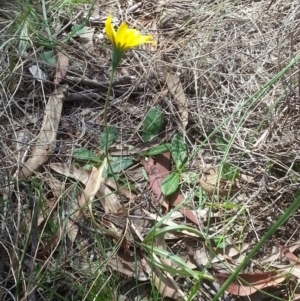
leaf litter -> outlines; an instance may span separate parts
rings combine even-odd
[[[178,253],[179,258],[185,258],[184,244],[197,246],[195,252],[206,269],[222,268],[212,276],[222,284],[233,269],[258,239],[286,206],[298,188],[299,176],[298,160],[297,87],[287,83],[297,83],[296,73],[291,72],[254,106],[245,107],[236,114],[232,112],[258,89],[292,57],[299,52],[298,33],[295,21],[299,10],[296,2],[287,3],[277,0],[267,5],[262,1],[245,1],[239,5],[234,5],[229,1],[208,3],[204,8],[200,2],[180,1],[160,1],[156,3],[121,3],[117,10],[113,3],[96,3],[85,38],[83,32],[65,47],[56,52],[56,70],[52,73],[41,65],[45,76],[33,75],[31,85],[25,86],[17,66],[14,76],[20,79],[21,91],[28,91],[26,101],[20,93],[14,93],[14,100],[4,105],[0,116],[6,115],[5,125],[1,124],[3,144],[1,151],[3,170],[8,171],[4,184],[8,187],[2,194],[5,201],[10,200],[9,208],[26,207],[27,199],[21,197],[19,183],[11,185],[9,179],[18,174],[20,179],[32,180],[35,176],[44,183],[42,202],[50,202],[45,216],[39,213],[40,247],[36,258],[63,267],[66,263],[59,258],[56,251],[63,245],[73,262],[76,256],[81,256],[82,266],[87,264],[87,258],[98,258],[100,248],[95,242],[88,248],[96,230],[121,248],[115,253],[105,252],[109,265],[120,273],[144,281],[151,279],[161,294],[175,299],[188,297],[180,276],[158,269],[160,257],[154,259],[140,246],[152,227],[179,227],[183,224],[208,235],[204,239],[187,230],[166,232],[161,240],[153,243],[164,254]],[[119,11],[117,18],[152,32],[158,42],[149,50],[143,47],[127,54],[117,75],[121,82],[114,84],[114,93],[109,111],[109,121],[117,128],[113,147],[119,145],[109,155],[118,157],[117,179],[105,179],[101,173],[102,163],[99,141],[103,128],[101,113],[107,87],[108,62],[110,58],[110,50],[100,32],[108,11]],[[275,292],[280,284],[288,282],[292,287],[299,277],[297,256],[283,247],[278,247],[290,263],[284,267],[274,258],[271,271],[260,258],[270,255],[275,243],[272,239],[228,290],[232,295],[252,297],[257,290]],[[182,135],[190,153],[186,159],[176,161],[173,156],[172,142],[162,153],[152,149],[158,140],[168,144],[178,133]],[[134,164],[147,170],[148,181],[140,175],[126,178],[127,166],[122,164],[123,156],[132,156]],[[276,236],[287,241],[298,240],[297,217],[289,219],[285,232],[279,229]],[[84,164],[72,156],[74,147],[84,147],[96,156],[96,162]],[[178,180],[170,197],[163,195],[161,186],[167,175]],[[217,135],[227,141],[233,137],[229,152],[217,147],[215,137],[209,137],[215,129]],[[220,167],[225,164],[238,168],[238,176],[232,180],[220,173]],[[142,122],[154,103],[160,113],[153,128],[153,120],[147,124]],[[182,166],[198,175],[198,182],[187,182],[178,171]],[[197,290],[197,300],[209,300],[214,296],[203,286]],[[15,84],[4,82],[4,98],[10,100]],[[74,208],[68,207],[67,217],[59,216],[62,202],[72,202]],[[17,117],[14,109],[25,103],[26,122],[21,122],[25,116]],[[82,81],[68,83],[71,87],[64,85],[66,74],[78,76]],[[63,85],[54,90],[48,91],[43,81],[47,77],[56,85]],[[222,248],[216,246],[213,236],[217,231],[225,243]],[[17,222],[18,218],[14,211],[4,210],[4,216]],[[178,268],[169,257],[160,261],[170,268]],[[16,166],[15,149],[20,155],[25,165]],[[59,223],[58,230],[48,233],[50,222]],[[69,34],[67,26],[62,32],[58,31],[54,36],[59,38]],[[77,268],[69,268],[84,278],[79,262]],[[65,192],[73,185],[78,187],[75,195]],[[67,23],[72,26],[83,21],[77,17]],[[19,243],[8,242],[18,250],[22,250],[23,244]],[[38,111],[44,113],[43,125],[39,125]],[[7,55],[11,49],[5,49],[3,63],[10,62]],[[238,124],[243,118],[242,112],[249,112],[240,129]],[[13,134],[23,128],[31,135]],[[129,84],[121,80],[124,74],[131,77]],[[79,115],[78,107],[93,113]],[[297,294],[289,294],[284,299],[296,300]],[[49,166],[54,172],[55,182],[49,175]],[[4,237],[10,237],[9,231],[3,226]],[[133,146],[133,150],[122,148],[124,143]],[[62,223],[67,221],[67,240]],[[187,265],[196,271],[197,267],[188,260]],[[285,275],[292,275],[296,280],[287,281]],[[31,124],[37,124],[39,133],[32,129]],[[87,84],[89,80],[97,83],[92,88]],[[76,254],[76,248],[83,248],[81,255]],[[45,108],[41,105],[46,98],[48,101]],[[227,116],[231,117],[217,129]],[[14,148],[14,140],[18,140],[18,146]]]

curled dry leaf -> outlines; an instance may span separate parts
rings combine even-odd
[[[233,245],[227,245],[226,247],[222,248],[217,248],[214,250],[209,250],[206,248],[197,249],[195,252],[195,255],[200,262],[205,266],[216,263],[224,261],[228,259],[232,259],[248,249],[251,245],[247,243],[244,243],[238,247],[240,248],[238,249]]]
[[[118,214],[122,208],[119,197],[108,187],[103,183],[107,181],[102,178],[102,170],[100,170],[104,165],[102,164],[100,169],[93,168],[92,172],[90,173],[82,169],[77,168],[63,163],[53,163],[49,165],[53,170],[68,177],[71,177],[82,183],[86,186],[84,191],[80,197],[78,203],[73,203],[73,207],[72,209],[74,213],[72,217],[73,220],[78,220],[80,217],[82,208],[86,208],[91,205],[91,203],[95,196],[99,197],[101,203],[104,209],[105,213],[109,213]],[[78,232],[78,227],[72,222],[68,222],[67,227],[68,233],[71,240],[74,241],[76,237]],[[111,186],[114,184],[111,180],[107,183]],[[120,190],[127,194],[129,193],[127,191]]]
[[[195,224],[200,226],[201,223],[192,210],[187,207],[183,207],[178,210],[182,213],[183,217],[184,216]],[[184,197],[178,192],[177,192],[170,196],[170,201],[176,206],[180,204],[184,201]]]
[[[164,71],[165,76],[167,85],[170,92],[173,96],[176,103],[178,107],[178,113],[181,120],[181,122],[184,128],[185,129],[188,123],[189,112],[188,107],[188,102],[183,89],[179,76],[171,72],[165,68]]]
[[[104,209],[105,213],[111,213],[118,214],[122,208],[119,197],[108,187],[103,183],[105,183],[112,187],[116,187],[115,181],[104,179],[103,178],[99,188],[97,192],[97,196],[99,199]],[[87,184],[90,178],[90,173],[87,171],[80,168],[77,168],[71,165],[71,166],[64,163],[51,163],[50,165],[51,169],[55,170],[55,171],[68,177],[71,177],[79,181],[85,185]],[[119,191],[127,196],[131,196],[130,195],[129,191],[121,188]]]
[[[54,80],[54,84],[58,84],[65,78],[69,65],[69,58],[64,54],[60,52],[58,52],[57,55],[57,63],[55,75]]]
[[[238,279],[240,280],[236,280],[228,286],[227,291],[232,294],[238,296],[248,296],[254,293],[258,290],[261,290],[270,287],[275,286],[281,283],[285,280],[285,276],[275,271],[270,272],[261,273],[247,274],[239,274]],[[221,286],[228,278],[231,274],[227,273],[217,273],[215,276]]]
[[[19,174],[19,178],[23,179],[28,177],[38,168],[48,160],[53,153],[56,143],[56,139],[58,127],[60,121],[62,108],[62,99],[68,86],[64,85],[54,91],[51,96],[50,96],[45,109],[45,113],[40,133],[35,140],[35,145],[33,146],[31,155],[24,165]]]
[[[122,206],[119,198],[110,188],[103,184],[101,185],[100,186],[98,193],[97,191],[97,196],[99,199],[104,209],[105,213],[116,214],[120,213],[123,207]]]
[[[221,178],[218,174],[218,172],[216,169],[212,168],[210,168],[210,169],[203,173],[202,174],[200,180],[200,185],[204,191],[210,194],[214,194],[213,193],[223,196],[224,196],[228,195],[229,191],[228,189],[224,189],[220,188],[220,184]]]
[[[175,300],[177,300],[179,296],[178,291],[182,293],[181,294],[184,300],[186,300],[186,298],[184,294],[179,288],[177,290],[177,285],[176,283],[170,275],[168,277],[158,269],[154,267],[154,269],[150,267],[151,263],[149,263],[145,258],[141,260],[143,268],[152,280],[152,281],[157,289],[158,289],[162,296],[171,298]]]
[[[68,235],[71,241],[74,242],[78,232],[78,227],[74,221],[78,221],[84,211],[89,208],[91,213],[91,205],[94,198],[99,189],[102,182],[103,177],[102,176],[104,167],[106,163],[105,159],[99,169],[93,167],[92,171],[85,186],[84,190],[79,198],[78,202],[74,201],[72,205],[72,214],[71,216],[73,220],[68,222],[66,227]]]
[[[85,185],[87,183],[90,176],[89,172],[80,168],[76,168],[75,166],[66,164],[67,163],[51,163],[49,167],[58,173],[63,175],[67,177],[70,177],[80,182]]]
[[[116,256],[112,257],[108,260],[108,264],[112,269],[129,277],[134,277],[139,280],[141,281],[145,281],[149,279],[148,275],[144,272],[140,262],[138,261],[131,261],[127,260],[124,258],[120,258],[119,256],[115,255]],[[109,258],[110,254],[108,254]]]

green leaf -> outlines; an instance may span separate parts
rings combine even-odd
[[[107,128],[108,135],[108,139],[106,142],[106,129],[101,133],[100,138],[100,149],[103,151],[105,151],[106,147],[106,145],[108,145],[107,148],[108,148],[114,143],[116,136],[116,128],[112,125],[108,125]]]
[[[239,177],[239,168],[230,164],[230,163],[225,162],[223,165],[222,172],[222,178],[229,181],[233,181],[237,178]]]
[[[101,159],[92,151],[85,148],[76,148],[78,149],[74,149],[73,153],[73,157],[78,160],[87,161],[91,161],[96,163],[100,163],[101,161]]]
[[[183,259],[182,260],[179,256],[169,252],[166,250],[158,248],[152,245],[142,244],[143,248],[147,250],[150,254],[154,254],[160,257],[169,259],[177,265],[182,270],[179,270],[181,275],[185,274],[190,276],[197,280],[199,279],[203,279],[207,280],[212,281],[214,280],[213,276],[206,274],[205,273],[192,270]],[[162,265],[158,265],[163,268],[161,269],[164,270]]]
[[[227,242],[225,237],[221,235],[218,235],[214,237],[214,241],[217,248],[225,248],[227,246]]]
[[[143,124],[142,135],[143,140],[145,141],[149,141],[158,135],[161,129],[163,122],[163,113],[161,108],[157,106],[153,106],[149,111],[147,115]]]
[[[108,164],[106,164],[106,166],[104,168],[103,174],[105,178],[107,178],[113,174],[117,174],[131,166],[133,163],[132,158],[128,156],[123,156],[125,157],[110,157],[109,160],[112,171],[110,168]]]
[[[57,62],[57,58],[52,50],[50,51],[46,51],[42,53],[41,54],[41,60],[45,62],[50,65],[55,66],[56,66]]]
[[[219,151],[224,152],[226,149],[228,142],[221,137],[218,137],[215,139],[216,147]]]
[[[171,173],[164,179],[161,186],[161,190],[165,197],[172,194],[177,190],[179,186],[179,182],[180,178],[179,174],[175,173]]]
[[[149,177],[147,173],[143,167],[142,170],[142,174],[145,180],[149,181]]]
[[[155,239],[159,237],[164,237],[165,234],[171,232],[181,232],[186,231],[195,234],[200,237],[201,237],[202,239],[203,235],[199,230],[189,227],[185,225],[171,225],[173,226],[168,226],[161,228],[155,229],[154,233],[150,234],[152,235],[148,235],[144,238],[144,242],[147,243],[151,243],[155,242]]]
[[[176,269],[170,266],[163,264],[164,263],[155,262],[155,266],[159,269],[172,275],[178,275],[186,277],[190,277],[191,276],[189,272],[188,272],[183,269],[176,268]]]
[[[72,26],[71,29],[71,35],[74,36],[78,36],[82,34],[86,33],[87,29],[86,27],[81,24],[76,24]]]
[[[200,283],[202,280],[200,276],[199,278],[192,287],[189,292],[189,296],[187,300],[187,301],[191,301],[195,299],[194,298],[198,295],[200,287]]]
[[[183,136],[179,134],[177,134],[173,137],[172,142],[171,151],[173,159],[175,163],[176,169],[179,170],[182,166],[184,162],[187,157],[188,153],[187,145],[184,140]]]
[[[166,144],[159,145],[149,150],[146,150],[148,151],[142,153],[143,155],[148,156],[154,156],[159,154],[164,153],[170,150],[171,149],[171,145],[170,143],[166,143]]]
[[[156,247],[152,245],[144,245],[143,243],[143,247],[147,249],[148,249],[148,251],[157,255],[161,257],[169,259],[175,263],[175,264],[181,268],[188,274],[196,279],[198,279],[198,274],[190,268],[188,266],[180,257],[174,254],[162,249]]]

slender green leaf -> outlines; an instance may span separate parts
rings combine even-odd
[[[211,281],[215,279],[210,275],[205,274],[202,272],[193,271],[191,268],[189,268],[186,262],[178,256],[163,249],[158,248],[152,245],[143,244],[143,248],[147,250],[150,254],[153,253],[160,257],[161,257],[169,259],[182,269],[182,270],[179,271],[183,274],[184,273],[198,280],[199,278],[204,279]],[[156,261],[155,264],[157,264]]]
[[[162,183],[161,188],[162,193],[166,196],[173,194],[178,188],[179,186],[179,182],[180,178],[179,174],[175,173],[171,173],[164,179]]]
[[[73,153],[73,157],[78,160],[85,161],[91,161],[96,163],[100,163],[101,161],[101,159],[92,151],[85,148],[76,148],[78,149],[74,149]]]
[[[147,115],[143,124],[142,135],[144,141],[149,141],[158,135],[161,129],[163,122],[163,113],[161,108],[157,106],[153,106],[149,111]]]
[[[157,255],[158,256],[169,259],[189,274],[190,276],[196,278],[194,279],[198,279],[198,274],[187,266],[187,264],[178,256],[163,249],[158,248],[152,245],[143,245],[144,248],[148,250],[148,251]]]
[[[159,154],[164,153],[170,150],[171,148],[171,144],[169,143],[165,143],[167,144],[162,144],[155,147],[142,153],[143,155],[148,156],[154,156]]]
[[[194,299],[198,294],[200,286],[200,283],[202,279],[199,276],[199,278],[195,283],[190,290],[189,296],[187,300],[187,301],[191,301],[194,300]]]
[[[161,270],[165,272],[167,272],[173,275],[177,275],[189,277],[191,276],[190,273],[183,269],[181,269],[177,268],[177,269],[167,265],[163,264],[163,263],[161,264],[157,262],[155,262],[155,266]]]
[[[144,243],[145,242],[151,241],[152,238],[158,228],[162,226],[165,222],[166,221],[170,218],[173,213],[174,212],[178,211],[181,208],[185,206],[185,202],[182,202],[175,207],[161,219],[156,221],[154,224],[154,225],[149,231],[144,239]]]
[[[177,134],[173,137],[172,142],[171,151],[173,159],[175,163],[176,169],[179,170],[183,165],[187,157],[188,153],[187,145],[182,135],[178,134]]]
[[[146,236],[144,240],[144,243],[154,242],[154,241],[156,238],[164,236],[166,233],[173,232],[179,232],[186,231],[195,234],[199,236],[199,238],[203,237],[203,236],[199,230],[183,225],[173,225],[171,226],[167,226],[163,228],[160,228],[156,229],[154,233],[150,236]]]

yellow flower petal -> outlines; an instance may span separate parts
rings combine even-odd
[[[105,32],[110,41],[112,42],[113,46],[115,46],[116,34],[116,33],[113,27],[112,22],[112,17],[110,14],[106,20],[105,25]]]
[[[153,40],[152,36],[148,35],[148,36],[143,35],[138,31],[134,29],[129,29],[127,24],[123,22],[122,22],[116,33],[111,23],[112,17],[110,14],[107,19],[105,23],[105,31],[107,35],[107,36],[112,43],[114,47],[114,48],[118,48],[119,53],[123,53],[127,50],[145,43],[155,43]]]

